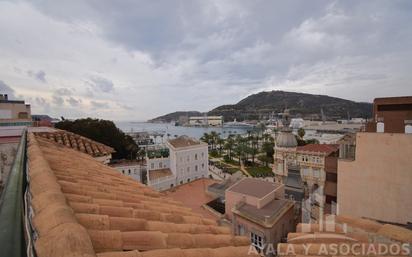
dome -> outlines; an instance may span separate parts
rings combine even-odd
[[[280,135],[277,136],[276,141],[276,147],[297,147],[297,141],[295,137],[292,133],[288,132],[281,132]]]

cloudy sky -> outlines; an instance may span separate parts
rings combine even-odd
[[[247,95],[264,90],[282,90],[331,95],[358,101],[370,101],[380,96],[412,95],[412,0],[364,1],[312,1],[208,0],[178,0],[148,1],[126,0],[115,1],[101,0],[57,0],[9,1],[0,0],[0,91],[18,99],[22,98],[31,104],[33,113],[74,118],[87,116],[119,120],[143,120],[177,110],[193,110],[206,111],[222,104],[235,103]]]

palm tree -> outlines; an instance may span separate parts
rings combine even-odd
[[[215,150],[215,146],[219,137],[220,137],[220,133],[219,135],[216,131],[212,131],[210,134],[210,139],[211,145],[213,150]]]
[[[225,142],[225,140],[219,137],[217,139],[217,143],[219,146],[219,154],[222,155],[223,145]]]
[[[201,136],[200,140],[208,144],[210,144],[210,135],[208,133],[204,133],[202,137]]]
[[[227,139],[225,144],[224,147],[228,152],[229,159],[232,160],[232,152],[235,145],[235,141],[232,136],[231,134]]]

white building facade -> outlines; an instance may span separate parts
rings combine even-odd
[[[145,168],[145,166],[140,162],[123,162],[119,163],[108,165],[117,170],[121,173],[128,176],[132,177],[133,179],[137,181],[142,182],[142,175]]]
[[[195,139],[186,136],[182,136],[175,139],[170,140],[165,144],[169,150],[169,158],[161,158],[147,159],[147,169],[148,167],[147,177],[148,185],[157,190],[160,191],[166,190],[182,184],[188,183],[197,179],[207,178],[209,169],[208,164],[208,145]]]

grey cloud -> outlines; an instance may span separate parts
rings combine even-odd
[[[3,94],[7,94],[10,99],[15,98],[15,91],[3,81],[1,79],[0,82],[0,93]]]
[[[37,71],[28,70],[27,73],[27,75],[36,79],[41,82],[46,83],[47,83],[46,77],[46,73],[42,70],[40,70],[36,72]]]
[[[77,99],[73,97],[70,97],[65,100],[73,107],[76,107],[80,105],[82,101],[80,100],[82,99]]]
[[[113,91],[114,89],[114,85],[112,81],[108,79],[101,77],[93,77],[89,83],[91,85],[92,89],[96,90],[100,92],[108,93]]]
[[[128,0],[117,2],[106,0],[77,0],[67,1],[35,0],[26,5],[28,9],[32,5],[52,22],[56,20],[73,28],[73,41],[68,44],[76,46],[79,53],[75,61],[84,64],[78,69],[71,67],[67,80],[73,80],[73,74],[79,77],[86,75],[88,79],[85,86],[77,91],[87,98],[99,98],[92,106],[102,109],[105,100],[120,101],[130,96],[130,90],[124,90],[125,86],[135,85],[136,94],[145,95],[134,106],[138,108],[149,105],[158,112],[167,112],[183,104],[191,109],[209,109],[221,104],[232,103],[249,94],[264,89],[303,90],[356,99],[362,94],[363,100],[370,100],[378,93],[374,86],[381,88],[385,87],[393,89],[384,92],[410,94],[410,87],[407,82],[412,79],[408,69],[412,64],[412,31],[409,26],[412,16],[412,1],[383,1],[329,0],[251,1],[204,1],[200,0],[186,1],[138,1]],[[82,38],[84,32],[102,41],[95,41],[118,50],[119,56],[110,52],[104,59],[108,61],[100,66],[93,61],[98,54],[106,54],[105,50],[99,50],[102,45],[96,45],[96,52],[86,53],[75,42]],[[140,53],[150,58],[150,64],[135,70],[133,65]],[[122,87],[116,87],[112,81],[122,81]],[[62,54],[74,49],[65,49],[62,44]],[[127,113],[128,107],[118,104]],[[91,78],[89,74],[102,74]],[[115,69],[129,67],[120,71]],[[31,67],[47,67],[32,65]]]
[[[68,96],[72,95],[73,92],[71,92],[73,91],[67,88],[59,88],[55,90],[54,94],[61,96]]]
[[[90,101],[92,102],[90,102],[93,108],[96,109],[109,108],[109,104],[106,102]]]
[[[55,105],[60,106],[64,104],[64,99],[62,97],[55,95],[52,96],[52,101]]]

